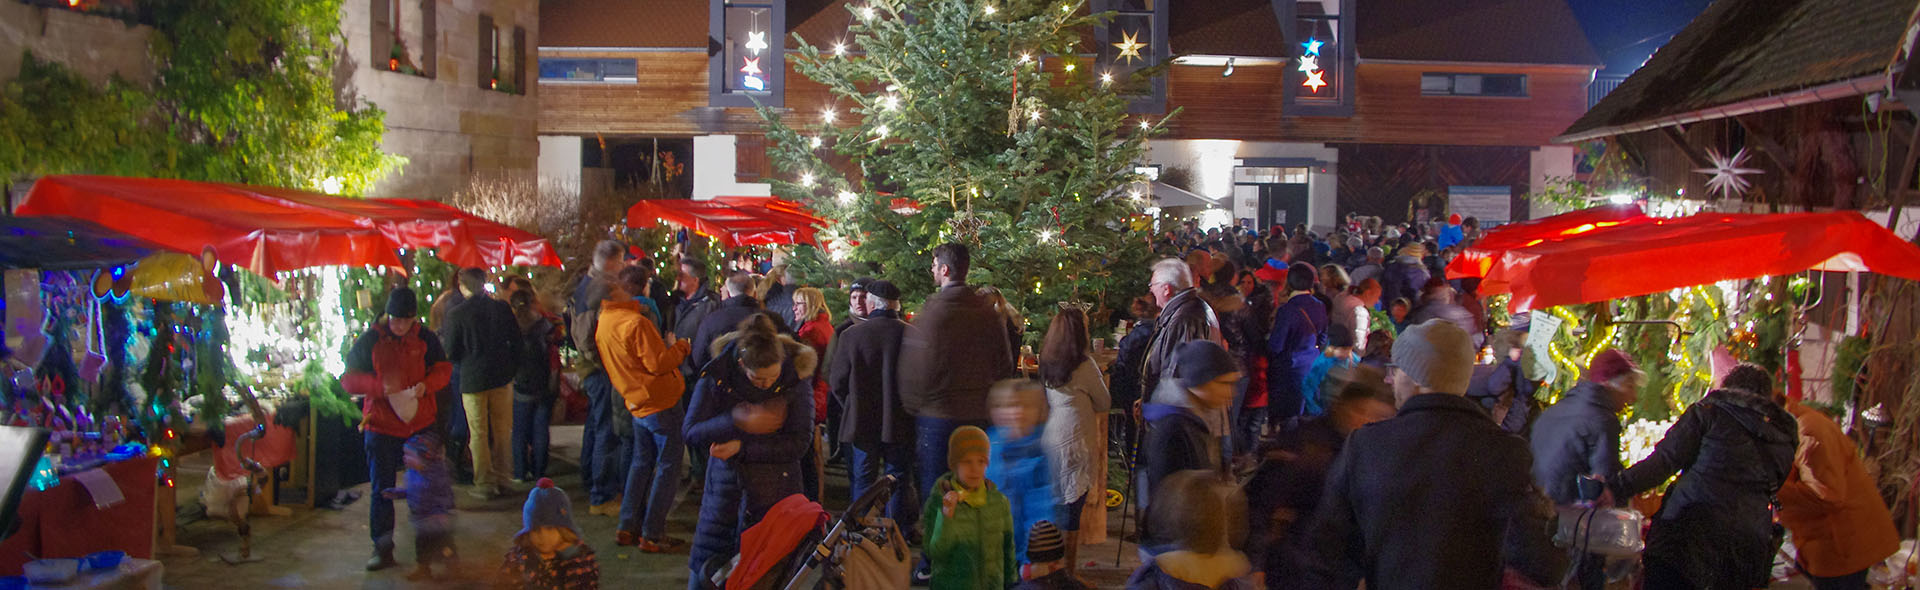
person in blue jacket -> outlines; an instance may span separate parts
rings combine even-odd
[[[752,314],[738,325],[738,331],[716,338],[711,345],[712,360],[705,365],[692,396],[684,429],[687,444],[709,450],[709,462],[689,565],[693,573],[689,590],[708,588],[704,575],[711,560],[729,560],[737,551],[741,532],[759,521],[775,503],[802,490],[801,460],[808,450],[813,427],[812,382],[819,361],[812,348],[780,333],[773,319],[765,314]]]
[[[1009,500],[1014,531],[1029,530],[1036,522],[1055,519],[1060,502],[1055,496],[1053,480],[1055,475],[1049,464],[1042,433],[1048,412],[1045,387],[1036,381],[1025,379],[1008,379],[996,383],[990,391],[990,415],[993,425],[988,431],[990,442],[990,457],[986,474]],[[1022,565],[1029,562],[1026,535],[1015,534],[1015,554]]]

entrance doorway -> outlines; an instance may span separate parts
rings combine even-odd
[[[1256,229],[1263,230],[1278,224],[1288,227],[1301,223],[1310,223],[1308,218],[1309,212],[1308,167],[1249,167],[1243,166],[1235,169],[1235,192],[1239,195],[1246,195],[1254,200]]]

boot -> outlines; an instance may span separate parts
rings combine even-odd
[[[393,556],[394,546],[390,536],[375,542],[375,549],[373,555],[366,564],[365,569],[369,571],[378,571],[394,567],[397,563]]]

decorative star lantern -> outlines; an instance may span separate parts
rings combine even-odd
[[[1743,177],[1746,175],[1759,174],[1764,170],[1744,167],[1749,155],[1744,147],[1730,157],[1723,156],[1719,151],[1709,148],[1708,159],[1711,164],[1711,168],[1694,169],[1694,172],[1712,176],[1706,183],[1710,192],[1720,195],[1722,198],[1742,196],[1752,186],[1752,182]]]
[[[1317,63],[1317,56],[1309,55],[1300,58],[1300,64],[1298,67],[1298,71],[1305,73],[1316,71],[1320,69]]]
[[[743,58],[743,67],[739,70],[744,74],[756,76],[762,73],[761,69],[758,65],[759,58]]]
[[[1314,38],[1309,38],[1309,42],[1301,43],[1304,50],[1299,60],[1298,70],[1307,76],[1301,85],[1310,88],[1315,95],[1328,84],[1324,79],[1324,71],[1318,64],[1321,49],[1324,43]]]
[[[769,46],[766,40],[766,33],[763,31],[752,31],[748,33],[748,41],[742,45],[754,55],[758,55],[761,51],[766,50]]]
[[[1129,65],[1136,59],[1145,59],[1139,51],[1147,46],[1147,44],[1138,42],[1138,31],[1123,33],[1123,41],[1111,45],[1120,50],[1115,60],[1126,60]]]
[[[1316,70],[1307,73],[1307,79],[1303,82],[1303,86],[1311,88],[1313,92],[1318,93],[1322,87],[1327,85],[1323,78],[1324,72]]]
[[[1311,37],[1308,42],[1302,43],[1303,47],[1305,50],[1304,55],[1309,56],[1316,56],[1320,55],[1320,48],[1325,44]]]

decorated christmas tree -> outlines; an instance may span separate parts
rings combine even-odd
[[[831,96],[822,104],[787,104],[785,110],[761,108],[779,177],[772,180],[777,195],[803,202],[830,222],[819,249],[802,248],[796,267],[830,271],[829,279],[868,273],[861,263],[874,263],[915,302],[931,292],[930,253],[937,244],[954,240],[973,247],[972,284],[997,286],[1041,328],[1056,302],[1077,301],[1113,308],[1124,297],[1144,291],[1148,260],[1147,235],[1130,227],[1148,204],[1133,170],[1151,135],[1160,132],[1164,117],[1129,115],[1127,106],[1161,69],[1150,67],[1119,76],[1083,56],[1092,50],[1083,41],[1105,14],[1089,14],[1081,1],[876,0],[847,5],[853,23],[843,39],[797,39],[801,48],[791,58],[798,73],[828,88]]]

